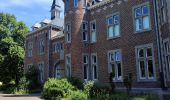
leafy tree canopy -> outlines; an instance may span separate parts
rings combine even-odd
[[[25,44],[24,46],[26,33],[30,30],[29,29],[24,23],[25,22],[19,22],[17,21],[15,16],[7,13],[0,13],[0,81],[7,83],[11,81],[11,80],[15,80],[16,83],[18,83],[19,79],[23,74],[24,58],[25,53],[24,50]]]

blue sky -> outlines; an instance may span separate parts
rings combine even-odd
[[[39,22],[45,18],[50,18],[50,10],[52,3],[53,0],[0,0],[0,12],[8,13],[13,14],[16,16],[18,21],[24,21],[29,28],[34,24],[37,22]],[[59,0],[62,7],[63,10],[64,5],[62,1],[63,0]],[[64,10],[61,11],[64,12]]]

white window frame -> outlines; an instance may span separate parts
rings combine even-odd
[[[95,20],[94,20],[90,22],[90,42],[92,43],[96,43],[97,42],[97,38],[96,27],[97,27],[96,22]],[[93,40],[92,35],[94,32],[95,40]],[[95,29],[93,29],[93,24],[95,24]]]
[[[91,66],[92,76],[92,80],[98,80],[98,64],[97,53],[92,53],[91,56]],[[95,73],[94,68],[94,67],[95,65],[96,67],[96,79],[94,74]],[[94,55],[96,58],[96,62],[94,62],[94,57],[93,59]]]
[[[45,53],[45,40],[43,39],[42,38],[39,42],[39,54],[41,55]]]
[[[82,40],[83,42],[87,42],[88,40],[88,22],[87,21],[83,21],[82,24],[81,28],[82,26]],[[85,35],[85,40],[84,37],[84,33]],[[84,27],[85,24],[85,29]]]
[[[82,57],[82,67],[83,71],[82,69],[83,73],[83,78],[85,81],[89,80],[89,55],[87,54],[83,54]],[[85,74],[84,67],[85,65],[86,67],[86,77],[88,78],[85,78],[84,72]],[[86,64],[84,61],[84,57],[88,57],[86,59]]]
[[[72,73],[71,68],[72,70],[71,65],[72,63],[71,58],[71,54],[66,54],[65,58],[65,62],[66,74],[67,77],[71,77],[71,71]],[[70,62],[69,62],[67,58],[71,59],[70,60]],[[68,69],[69,66],[69,71]]]
[[[72,24],[68,23],[65,25],[66,29],[65,27],[66,31],[66,39],[65,37],[66,43],[71,43],[71,25]]]
[[[165,3],[167,1],[163,0],[160,0],[160,8],[161,22],[163,24],[167,22],[166,6]]]
[[[168,37],[167,39],[165,39],[163,40],[164,48],[165,62],[166,63],[165,66],[165,70],[164,70],[166,73],[167,81],[170,81],[170,41]]]
[[[122,82],[123,80],[123,70],[122,57],[122,53],[121,49],[115,49],[117,50],[112,50],[108,51],[108,72],[111,73],[113,71],[112,66],[113,64],[115,67],[115,71],[114,69],[115,73],[115,77],[113,79],[114,82]],[[118,73],[118,66],[116,65],[120,64],[121,66],[121,75],[119,78]],[[115,55],[118,53],[119,53],[119,57]],[[110,56],[111,55],[113,56]]]
[[[148,2],[141,4],[134,7],[133,8],[133,16],[134,22],[133,20],[134,24],[134,29],[135,33],[138,33],[151,30],[151,24],[150,11],[150,7],[149,2]],[[148,17],[149,23],[148,21],[149,25],[148,24],[149,27],[145,29],[144,26],[144,17]],[[148,8],[148,14],[143,14],[143,7],[144,7],[147,6]],[[136,16],[136,10],[139,9],[141,10],[141,14],[143,15],[140,16]],[[141,25],[141,29],[140,30],[140,26],[139,26],[139,30],[137,30],[137,26],[136,21],[137,20],[143,21],[140,23],[139,21],[139,25],[140,25]]]
[[[137,69],[136,67],[137,71],[137,80],[138,82],[147,81],[156,81],[156,70],[154,56],[154,50],[152,42],[151,44],[140,45],[135,47],[136,57],[136,65]],[[148,60],[152,60],[152,65],[153,63],[152,67],[153,65],[153,77],[149,77],[149,73],[147,72],[149,72],[148,65]],[[145,75],[145,77],[141,77],[140,62],[140,61],[144,61]],[[152,56],[147,56],[147,49],[150,48],[152,49]],[[142,48],[144,53],[144,57],[139,57],[139,51],[142,50]]]
[[[117,11],[117,13],[115,13],[106,17],[107,33],[107,39],[111,39],[120,37],[121,36],[120,32],[121,34],[120,29],[120,15]],[[114,35],[110,37],[109,35],[110,33],[109,32],[109,28],[112,27],[113,29],[113,34],[111,35]],[[115,28],[116,28],[117,25],[119,29],[118,30],[119,32],[117,36],[116,37],[116,33],[114,32],[116,32]],[[118,22],[115,21],[115,17],[118,17]],[[112,23],[109,23],[109,19],[112,18]]]
[[[32,57],[33,55],[33,42],[28,42],[28,57]]]
[[[39,64],[38,62],[38,68],[40,73],[38,74],[40,74],[39,78],[41,83],[43,83],[45,79],[45,66],[44,62],[40,62]]]

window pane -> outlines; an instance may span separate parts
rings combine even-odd
[[[152,48],[147,48],[147,54],[148,58],[150,56],[152,56]]]
[[[110,53],[110,61],[113,62],[114,60],[114,54]]]
[[[136,19],[136,31],[140,31],[142,28],[142,20],[140,19]]]
[[[140,49],[139,52],[139,57],[144,57],[144,49]]]
[[[115,16],[114,17],[114,24],[119,24],[119,16],[117,15]]]
[[[97,69],[95,64],[93,67],[93,78],[96,79],[97,79]]]
[[[139,64],[140,73],[140,77],[144,78],[145,76],[146,78],[145,69],[144,61],[140,61]]]
[[[96,33],[94,32],[92,32],[92,41],[91,39],[92,42],[96,42]]]
[[[87,33],[85,32],[83,32],[83,40],[87,40]]]
[[[84,65],[84,79],[87,79],[87,67],[88,66]]]
[[[148,15],[149,11],[149,10],[148,6],[143,6],[143,13],[144,15]]]
[[[145,16],[144,18],[143,16],[143,28],[145,29],[149,29],[150,27],[149,16]]]
[[[116,73],[115,72],[115,65],[113,64],[111,64],[112,70],[112,72]],[[114,78],[115,78],[115,77],[114,76]]]
[[[119,36],[120,34],[120,32],[119,25],[115,25],[114,30],[115,36]]]
[[[115,52],[115,61],[121,61],[121,55],[119,51]]]
[[[111,17],[107,19],[107,23],[108,25],[112,25],[113,23],[113,18]]]
[[[83,62],[86,63],[87,63],[87,56],[84,56],[83,58]]]
[[[153,65],[153,61],[151,60],[149,60],[148,63],[148,71],[149,77],[154,77]]]
[[[97,61],[96,56],[91,57],[93,58],[93,63],[95,64]]]
[[[113,26],[109,26],[108,29],[108,36],[109,38],[113,37]]]
[[[118,63],[117,66],[118,72],[117,70],[118,74],[118,78],[121,78],[122,74],[121,65],[121,63]]]
[[[136,10],[135,8],[135,17],[140,17],[142,15],[141,8],[137,8]]]

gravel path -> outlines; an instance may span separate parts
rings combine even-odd
[[[0,93],[0,100],[43,100],[41,99],[40,98],[40,94],[32,94],[20,95],[6,94],[4,94]]]

